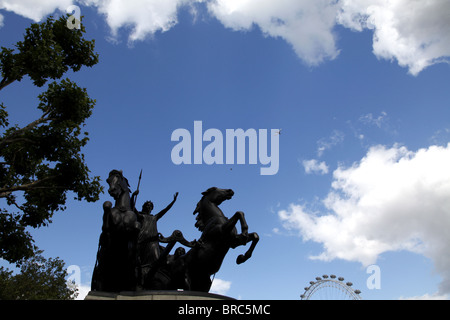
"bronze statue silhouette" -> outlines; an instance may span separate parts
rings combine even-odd
[[[164,248],[160,246],[157,225],[158,220],[162,218],[171,208],[175,202],[178,196],[178,191],[174,196],[173,201],[164,209],[153,216],[151,213],[154,207],[153,203],[151,201],[147,201],[143,204],[141,212],[137,212],[137,218],[141,225],[141,227],[137,239],[137,250],[139,265],[139,271],[138,269],[141,287],[149,287],[149,283],[152,279],[148,279],[147,275],[154,263],[160,258],[161,252]]]
[[[243,212],[238,211],[229,219],[223,214],[222,210],[218,207],[223,201],[231,199],[234,194],[233,190],[229,189],[220,189],[216,187],[212,187],[202,193],[203,196],[197,205],[194,214],[197,214],[195,226],[202,232],[202,234],[196,245],[186,253],[184,259],[186,267],[186,273],[190,286],[190,290],[208,292],[212,283],[209,277],[216,273],[220,268],[224,258],[230,248],[234,248],[252,242],[251,246],[245,254],[238,256],[236,261],[239,265],[250,258],[255,247],[259,240],[258,233],[248,233],[248,226]],[[238,234],[235,226],[239,220],[241,227],[241,233]]]
[[[102,228],[91,285],[91,291],[105,291],[109,292],[132,291],[144,289],[163,289],[171,282],[171,278],[160,272],[159,268],[165,264],[172,248],[178,242],[188,247],[192,247],[195,242],[190,242],[185,239],[180,231],[176,230],[170,237],[165,238],[157,231],[157,222],[174,204],[178,196],[178,191],[174,196],[174,200],[164,209],[155,215],[151,214],[153,203],[149,201],[145,202],[140,213],[134,209],[137,191],[130,198],[130,192],[128,180],[123,175],[122,171],[112,169],[107,180],[109,187],[108,192],[115,200],[115,206],[109,201],[105,201],[103,205],[104,212]],[[169,244],[166,248],[159,245],[160,242]]]
[[[229,220],[218,206],[224,201],[231,199],[234,194],[233,190],[213,187],[205,191],[194,212],[197,216],[195,225],[202,233],[199,241],[187,241],[180,230],[175,230],[172,235],[166,238],[158,232],[157,223],[172,207],[178,196],[178,192],[174,194],[174,199],[167,207],[156,214],[152,216],[153,203],[149,201],[145,202],[140,212],[134,208],[138,190],[130,197],[129,183],[121,171],[112,170],[107,180],[109,187],[108,193],[115,199],[114,207],[110,201],[104,201],[103,225],[92,279],[91,290],[113,292],[143,290],[174,290],[179,289],[208,292],[212,284],[210,277],[219,270],[228,251],[251,242],[250,248],[243,254],[239,255],[236,260],[239,265],[251,257],[259,238],[258,233],[248,233],[248,226],[243,212],[237,211]],[[187,253],[183,247],[176,248],[174,255],[169,254],[177,242],[191,249]],[[239,220],[241,227],[241,233],[237,232],[236,225]],[[166,248],[160,243],[167,243]]]
[[[145,282],[143,284],[143,290],[175,290],[180,289],[189,290],[190,286],[186,275],[185,250],[182,246],[176,249],[174,255],[169,254],[177,242],[187,247],[192,248],[198,243],[195,240],[190,242],[185,239],[181,231],[176,230],[167,239],[159,233],[159,241],[163,243],[168,243],[167,247],[161,247],[161,253],[158,259],[151,266],[147,273]]]
[[[137,278],[136,271],[137,262],[136,247],[136,241],[140,226],[135,213],[132,209],[130,203],[130,193],[128,181],[123,175],[122,171],[112,170],[109,175],[107,182],[109,185],[108,193],[115,199],[115,204],[113,208],[111,201],[105,201],[103,205],[104,212],[103,219],[102,232],[100,236],[96,262],[93,273],[91,286],[92,290],[105,291],[112,291],[135,290]]]

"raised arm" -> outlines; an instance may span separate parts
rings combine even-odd
[[[174,195],[174,198],[172,202],[164,209],[157,214],[155,216],[158,221],[161,217],[162,217],[169,211],[175,202],[178,196],[178,192],[177,191]]]

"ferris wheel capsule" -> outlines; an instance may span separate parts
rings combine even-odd
[[[360,295],[361,291],[352,289],[353,282],[344,282],[344,277],[338,277],[337,280],[335,275],[331,275],[328,277],[327,275],[323,275],[323,277],[318,277],[314,278],[318,281],[310,281],[310,286],[304,288],[305,292],[300,296],[302,300],[361,300],[362,298]]]

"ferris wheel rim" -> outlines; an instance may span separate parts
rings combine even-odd
[[[351,287],[352,283],[350,282],[344,283],[344,278],[340,277],[337,280],[335,275],[331,275],[329,279],[328,276],[324,274],[323,278],[316,277],[316,281],[311,281],[309,286],[305,288],[305,292],[300,296],[302,300],[308,300],[318,291],[327,287],[332,287],[341,291],[353,300],[360,300],[362,299],[360,295],[361,291],[359,290],[355,290]]]

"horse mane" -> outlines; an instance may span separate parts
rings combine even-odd
[[[200,205],[201,202],[204,198],[206,196],[211,192],[216,189],[218,188],[216,187],[211,187],[209,188],[205,191],[201,193],[203,196],[199,202],[197,204],[195,209],[193,213],[195,215],[197,213],[199,213]]]
[[[205,196],[209,194],[211,192],[217,189],[217,187],[211,187],[206,190],[207,191],[202,192],[202,195]]]
[[[120,177],[122,181],[121,185],[125,191],[131,192],[131,190],[129,188],[130,186],[128,181],[127,178],[124,177],[123,172],[122,170],[118,170],[114,169],[110,171],[109,176],[107,180],[108,184],[110,182],[108,181],[112,176],[116,175],[120,176]]]
[[[194,209],[193,215],[196,215],[194,214],[199,213],[200,203],[200,201],[199,201],[196,206],[195,211]]]

